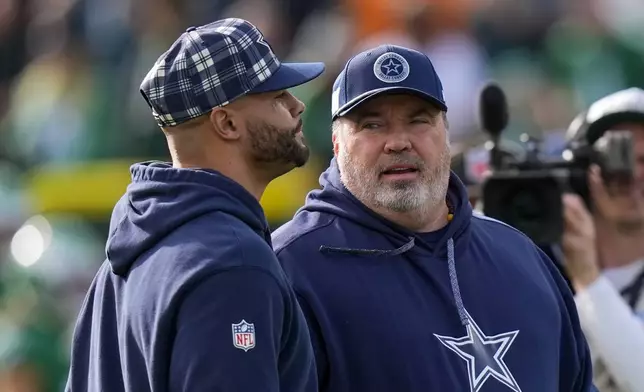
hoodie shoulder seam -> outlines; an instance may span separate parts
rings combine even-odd
[[[233,226],[230,222],[226,222],[226,225],[229,227],[236,239],[237,245],[236,247],[239,251],[240,256],[242,260],[246,260],[246,254],[244,251],[244,247],[243,247],[241,239],[234,225]]]
[[[494,224],[505,227],[518,234],[522,237],[530,241],[532,241],[527,235],[514,227],[508,224],[493,218],[488,217],[484,215],[477,213],[473,214],[472,213],[472,217],[476,218],[482,221],[489,222],[493,224]]]
[[[285,249],[299,239],[309,234],[322,229],[332,224],[338,217],[333,214],[332,218],[323,224],[313,226],[303,231],[292,237],[277,249],[275,250],[275,254],[278,255]]]
[[[282,295],[286,297],[287,291],[285,286],[272,271],[258,266],[241,265],[243,266],[232,266],[220,269],[214,269],[206,272],[200,277],[192,282],[187,288],[184,293],[184,297],[188,295],[200,285],[204,283],[205,281],[218,275],[230,272],[245,271],[256,271],[261,273],[270,277],[273,282],[280,288]]]
[[[204,280],[223,273],[236,271],[239,270],[257,271],[269,276],[275,281],[280,288],[284,288],[282,283],[277,278],[273,272],[266,268],[261,267],[256,265],[237,265],[229,267],[215,270],[214,270],[204,274],[204,279],[200,279],[195,283],[199,284]]]
[[[284,302],[284,311],[289,312],[286,308],[287,300],[289,296],[288,287],[282,282],[269,270],[258,266],[244,265],[239,265],[220,269],[214,269],[206,272],[197,279],[193,280],[189,285],[184,288],[178,298],[178,306],[181,307],[186,299],[196,290],[210,279],[226,273],[241,272],[248,272],[255,271],[269,277],[269,280],[275,284]]]

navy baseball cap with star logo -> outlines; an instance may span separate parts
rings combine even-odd
[[[210,112],[213,108],[224,106],[236,99],[248,94],[283,90],[303,84],[319,76],[325,69],[324,63],[282,63],[265,40],[259,29],[248,21],[237,18],[228,18],[197,27],[188,28],[155,63],[141,83],[140,92],[150,107],[159,126],[164,127],[174,126]]]
[[[416,95],[432,103],[442,110],[447,111],[447,106],[444,99],[442,84],[428,56],[416,50],[394,45],[381,45],[360,53],[350,59],[334,83],[332,95],[332,119],[343,116],[362,103],[380,94],[400,92]]]

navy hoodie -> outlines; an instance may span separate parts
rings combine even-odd
[[[463,184],[453,173],[449,182],[448,199],[453,208],[454,218],[445,228],[432,233],[414,233],[385,220],[365,207],[341,183],[337,166],[334,159],[331,166],[319,179],[323,189],[313,191],[307,196],[305,204],[291,220],[273,233],[273,244],[281,262],[294,287],[309,323],[315,350],[321,391],[338,392],[428,392],[490,392],[494,391],[539,392],[577,392],[594,391],[588,347],[580,327],[572,294],[554,265],[525,235],[500,222],[473,215]]]
[[[92,283],[80,313],[73,337],[71,366],[66,392],[138,392],[237,391],[242,392],[317,391],[317,384],[312,346],[305,319],[271,247],[270,234],[261,206],[255,198],[238,184],[214,171],[179,169],[160,163],[135,164],[131,170],[132,182],[114,210],[106,249],[107,258]]]

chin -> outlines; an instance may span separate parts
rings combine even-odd
[[[302,133],[297,133],[294,139],[294,141],[295,143],[302,148],[308,150],[307,140],[306,139]]]
[[[302,167],[308,163],[309,155],[308,148],[306,152],[298,156],[294,156],[284,157],[284,159],[274,163],[270,165],[274,168],[276,173],[275,177],[278,177],[287,173],[291,171],[296,168]]]
[[[290,162],[296,166],[294,167],[301,167],[305,165],[309,161],[310,157],[310,150],[307,145],[302,142],[301,147],[297,154],[293,154],[290,158]]]

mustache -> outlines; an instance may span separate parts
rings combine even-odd
[[[379,172],[383,172],[393,165],[407,165],[414,166],[417,170],[422,171],[425,167],[425,162],[418,157],[406,154],[402,154],[391,157],[387,162],[382,163],[378,165]]]
[[[292,134],[295,135],[301,130],[303,129],[303,120],[300,118],[297,124],[292,130]]]

